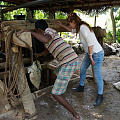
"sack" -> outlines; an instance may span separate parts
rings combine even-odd
[[[39,87],[41,80],[41,69],[42,71],[41,66],[39,61],[34,61],[32,65],[29,67],[28,66],[28,71],[30,78],[31,83],[38,89],[39,89]]]
[[[25,32],[21,33],[18,37],[16,33],[13,34],[13,43],[16,45],[27,48],[32,48],[32,40],[31,33],[29,32]]]

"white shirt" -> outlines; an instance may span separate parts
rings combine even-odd
[[[80,41],[83,45],[84,50],[87,54],[88,52],[88,47],[93,45],[93,53],[97,53],[101,51],[102,49],[103,51],[103,49],[99,43],[93,31],[90,31],[90,30],[87,25],[84,24],[80,26],[79,37],[80,37]]]

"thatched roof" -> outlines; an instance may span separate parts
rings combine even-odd
[[[120,0],[0,0],[1,1],[7,2],[15,6],[10,7],[9,5],[9,7],[4,9],[3,12],[5,12],[13,10],[20,8],[29,8],[33,10],[40,9],[40,10],[51,11],[60,11],[69,12],[71,10],[76,9],[80,9],[82,11],[86,11],[88,13],[92,11],[95,12],[99,13],[100,12],[104,11],[108,8],[112,7],[113,6],[120,6]]]

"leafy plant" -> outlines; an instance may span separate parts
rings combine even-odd
[[[59,11],[55,13],[56,20],[57,19],[66,19],[67,18],[67,14],[63,12]]]
[[[118,29],[116,34],[117,42],[120,43],[120,29]]]
[[[47,13],[41,10],[34,10],[34,18],[37,19],[47,19],[48,18],[48,14],[45,14]]]
[[[4,14],[4,19],[6,20],[10,20],[14,19],[14,15],[21,15],[21,14],[26,16],[27,15],[26,10],[25,8],[20,8],[22,9],[15,10],[11,12],[8,12]]]
[[[110,30],[107,34],[106,32],[106,37],[104,39],[105,42],[108,43],[113,43],[113,34]]]

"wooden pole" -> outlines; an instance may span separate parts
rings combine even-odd
[[[95,28],[96,26],[96,16],[95,14],[94,26]]]
[[[33,18],[33,10],[32,10],[28,8],[26,8],[27,14],[27,19],[26,17],[27,20]]]
[[[26,74],[24,66],[22,59],[21,57],[21,62],[20,63],[16,63],[15,67],[19,66],[20,68],[19,67],[18,80],[18,87],[19,93],[21,97],[20,100],[21,98],[24,109],[25,112],[30,114],[34,114],[36,111],[35,105],[33,99],[32,94],[29,87],[26,76]],[[14,63],[14,60],[11,62]],[[15,56],[17,55],[15,54],[14,54]]]
[[[49,11],[49,18],[47,19],[55,19],[55,11],[51,10],[53,11]]]

